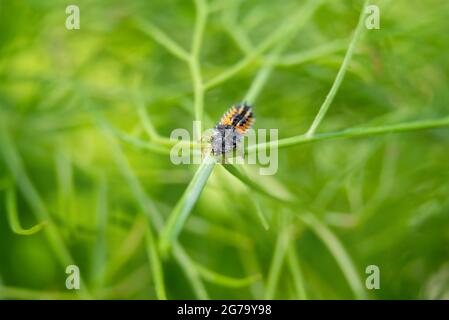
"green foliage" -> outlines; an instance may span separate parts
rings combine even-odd
[[[65,1],[6,1],[0,7],[0,209],[0,297],[13,299],[138,298],[308,299],[331,298],[407,299],[448,298],[448,188],[449,97],[447,93],[449,65],[448,4],[440,0],[422,2],[371,0],[381,8],[381,30],[364,29],[364,1],[242,1],[238,0],[102,1],[78,1],[81,13],[81,30],[65,29]],[[278,128],[280,139],[247,147],[246,154],[279,147],[279,169],[275,177],[257,175],[258,165],[204,164],[176,166],[170,162],[171,132],[174,128],[192,128],[192,120],[202,120],[202,130],[213,125],[231,104],[243,101],[255,104],[256,128]],[[65,267],[71,263],[80,266],[82,290],[72,293],[65,288]],[[364,287],[365,268],[373,263],[381,269],[381,289],[370,291]],[[193,138],[187,144],[195,147],[200,143]]]

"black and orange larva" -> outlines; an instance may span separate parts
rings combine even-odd
[[[255,119],[252,107],[244,103],[242,104],[234,105],[223,115],[219,123],[215,127],[211,139],[212,153],[216,155],[225,154],[234,149],[241,140],[248,130],[254,123]]]

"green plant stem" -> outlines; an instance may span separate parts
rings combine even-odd
[[[49,242],[56,254],[59,261],[64,269],[69,265],[73,265],[74,261],[62,238],[56,226],[51,219],[47,209],[42,199],[27,173],[22,160],[16,148],[5,127],[4,123],[0,123],[0,151],[3,155],[5,162],[20,190],[30,206],[34,214],[38,220],[44,221],[48,222],[46,226],[43,230]],[[81,290],[76,291],[80,296],[86,298],[91,297],[82,276],[80,278]]]
[[[292,66],[301,64],[328,56],[330,54],[342,51],[347,47],[347,40],[337,40],[330,42],[312,49],[307,50],[296,53],[285,55],[281,57],[267,57],[267,63],[282,67]]]
[[[306,134],[308,136],[312,136],[315,132],[318,127],[325,116],[343,80],[350,62],[352,58],[356,45],[364,29],[364,23],[365,9],[368,4],[369,0],[366,0],[363,5],[360,14],[357,27],[356,28],[352,38],[342,64],[338,72],[334,82],[330,90],[318,112],[312,124]]]
[[[249,177],[244,173],[239,170],[236,165],[224,163],[223,162],[222,167],[232,175],[239,180],[245,185],[249,187],[253,190],[263,195],[281,202],[290,202],[293,200],[286,196],[282,196],[281,194],[277,194],[271,190],[269,190],[264,186],[256,182]]]
[[[128,271],[124,277],[124,278],[114,284],[103,288],[97,292],[97,296],[104,300],[113,299],[119,296],[134,296],[141,290],[145,290],[148,288],[149,278],[148,267],[145,265],[143,265],[132,271]]]
[[[207,19],[208,13],[207,4],[205,0],[195,0],[196,15],[195,25],[192,39],[191,54],[192,57],[199,58],[200,50],[201,46]]]
[[[246,56],[228,69],[205,83],[204,88],[206,91],[228,80],[258,59],[260,55],[284,38],[289,35],[292,31],[297,30],[304,25],[323,1],[321,0],[310,0],[299,11],[286,20],[275,30],[269,35],[257,46],[252,50],[250,54]]]
[[[108,191],[106,179],[104,174],[100,174],[98,181],[98,190],[96,211],[97,229],[95,242],[93,247],[92,264],[92,276],[94,287],[98,288],[102,288],[104,281],[105,270],[107,258],[107,242],[106,231],[108,220]]]
[[[151,140],[153,141],[158,139],[159,135],[154,126],[148,114],[143,97],[138,93],[137,92],[134,96],[135,103],[137,108],[139,118],[142,124],[145,131],[150,139]]]
[[[147,195],[139,180],[134,173],[130,165],[118,143],[114,140],[114,136],[111,133],[98,118],[98,114],[91,101],[88,96],[84,96],[87,110],[92,114],[93,119],[108,141],[112,151],[114,160],[123,177],[129,186],[134,197],[143,213],[148,216],[155,229],[160,233],[164,222],[161,214],[151,199]],[[192,262],[186,252],[176,241],[173,246],[173,254],[178,264],[180,265],[191,284],[196,294],[199,299],[208,299],[208,294]],[[150,228],[150,224],[145,227]]]
[[[365,290],[356,268],[349,255],[340,241],[332,232],[313,215],[309,213],[305,214],[298,214],[298,217],[310,227],[323,242],[335,259],[340,267],[354,295],[358,299],[365,299],[366,297]]]
[[[395,133],[410,132],[414,131],[449,127],[449,117],[444,117],[446,118],[427,120],[421,120],[396,124],[379,126],[377,127],[363,127],[346,129],[341,131],[325,133],[321,133],[310,135],[305,134],[282,139],[265,143],[252,145],[247,148],[247,153],[254,152],[258,150],[266,150],[274,147],[283,148],[292,147],[309,143],[327,140],[348,138],[365,137]]]
[[[200,69],[199,60],[194,59],[189,63],[189,67],[191,74],[193,86],[194,98],[194,120],[199,121],[197,126],[195,126],[196,130],[196,137],[200,138],[202,130],[202,122],[204,106],[204,87],[202,83],[202,78]]]
[[[269,228],[269,224],[265,215],[263,211],[262,206],[259,199],[257,195],[254,195],[251,197],[254,204],[257,215],[261,223],[265,230],[268,230]],[[249,193],[251,192],[251,188],[247,187]]]
[[[173,253],[177,260],[177,261],[183,269],[194,290],[197,297],[202,300],[206,300],[210,298],[209,297],[204,285],[201,280],[201,278],[193,262],[185,251],[178,243],[174,243],[173,248]]]
[[[110,258],[106,269],[104,278],[106,283],[110,283],[114,277],[121,269],[133,256],[137,251],[145,236],[145,231],[148,226],[144,217],[140,215],[138,215],[133,222],[133,224],[122,241],[119,248],[115,250]]]
[[[261,278],[260,274],[257,274],[242,278],[235,278],[223,275],[211,270],[199,264],[195,263],[196,268],[198,272],[204,279],[216,284],[221,285],[226,287],[237,288],[248,286]]]
[[[175,241],[181,230],[188,216],[199,197],[215,165],[215,160],[212,154],[208,154],[204,159],[202,163],[197,170],[187,188],[177,203],[169,217],[167,222],[160,234],[160,248],[163,253],[167,252],[171,244]]]
[[[207,6],[205,0],[195,0],[196,16],[195,28],[193,33],[191,51],[189,63],[188,63],[192,79],[194,96],[194,113],[195,121],[199,121],[198,125],[194,127],[197,129],[196,135],[199,139],[201,132],[204,104],[204,89],[200,64],[200,51],[208,14]]]
[[[190,56],[188,52],[172,39],[163,31],[159,28],[151,23],[140,19],[136,21],[138,27],[145,33],[152,37],[155,41],[161,45],[180,60],[188,62],[190,60]]]
[[[290,238],[288,226],[284,226],[278,231],[278,235],[273,257],[269,271],[266,290],[265,295],[265,299],[270,300],[275,299],[275,293],[276,289],[279,279],[285,255],[287,251],[289,239]]]
[[[253,46],[247,34],[244,32],[239,24],[238,13],[238,8],[241,2],[231,2],[231,7],[222,14],[222,25],[225,30],[230,37],[245,55],[249,55],[253,49]]]
[[[110,139],[113,156],[116,164],[131,190],[134,197],[143,212],[147,215],[157,231],[160,232],[163,226],[163,221],[162,216],[152,200],[146,194],[138,179],[135,175],[130,165],[118,144],[106,133],[106,137]],[[191,284],[196,294],[199,299],[208,299],[208,294],[191,260],[183,248],[178,244],[174,242],[173,249],[173,254],[177,262],[181,267]],[[145,228],[151,228],[148,224]]]
[[[256,100],[263,88],[272,72],[274,65],[269,63],[265,63],[265,65],[259,70],[250,87],[243,101],[247,102],[250,104],[254,104]],[[289,38],[286,38],[277,45],[270,55],[268,59],[277,59],[278,57],[285,48],[287,46]]]
[[[40,231],[45,224],[45,222],[42,222],[28,229],[25,229],[21,227],[20,221],[18,216],[16,200],[16,194],[14,189],[11,186],[6,192],[6,210],[7,208],[8,221],[13,232],[20,235],[31,235],[36,233]]]
[[[170,155],[170,149],[166,146],[158,144],[153,142],[149,142],[136,138],[113,127],[112,127],[110,123],[106,121],[102,115],[98,111],[94,111],[96,121],[101,124],[101,126],[111,134],[130,144],[137,148],[147,150],[156,154],[163,155]]]
[[[290,243],[288,247],[287,254],[287,262],[292,275],[298,299],[305,300],[307,299],[307,293],[304,284],[304,280],[298,260],[298,257],[295,248],[294,243]]]
[[[211,222],[203,218],[196,216],[191,216],[186,224],[186,231],[204,237],[208,237],[219,242],[238,248],[242,248],[249,249],[253,244],[252,239],[248,236],[227,228],[218,224],[211,223]]]
[[[156,240],[150,227],[146,227],[146,241],[147,253],[152,272],[156,290],[156,294],[159,300],[163,300],[167,299],[165,287],[164,282],[164,276],[163,271],[162,264],[160,260],[158,251],[157,250]]]

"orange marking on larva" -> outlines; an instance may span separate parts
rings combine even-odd
[[[241,134],[245,134],[249,128],[253,125],[254,121],[254,120],[250,115],[248,119],[247,117],[244,122],[241,124],[236,126],[236,128]]]
[[[233,106],[224,114],[219,123],[220,124],[226,126],[231,126],[235,128],[240,134],[245,134],[248,129],[253,125],[254,121],[254,117],[253,112],[251,107],[247,105],[240,105],[238,106]]]
[[[236,109],[235,107],[232,107],[222,118],[220,122],[223,125],[232,125],[232,123],[234,116],[235,115],[237,110]]]

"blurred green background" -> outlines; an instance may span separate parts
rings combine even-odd
[[[156,210],[165,220],[185,190],[197,166],[171,164],[168,153],[170,132],[177,127],[191,130],[195,100],[189,66],[156,40],[159,30],[189,52],[198,17],[194,1],[120,1],[0,0],[0,299],[45,298],[157,299],[150,254],[158,233],[148,234]],[[279,170],[275,176],[253,178],[274,193],[291,194],[302,204],[288,209],[266,195],[255,193],[217,165],[179,237],[182,252],[161,259],[164,284],[168,299],[201,298],[231,299],[282,298],[339,299],[343,298],[396,299],[449,299],[449,129],[437,129],[400,134],[322,142],[279,150]],[[296,32],[284,32],[289,38],[255,102],[256,128],[278,128],[280,139],[300,134],[308,129],[335,79],[364,3],[354,0],[324,1],[307,20],[290,19],[309,6],[305,1],[235,0],[206,0],[206,27],[197,56],[205,84],[244,59],[249,61],[230,78],[205,91],[204,114],[207,126],[219,119],[229,106],[244,99],[258,71],[267,66],[267,59],[285,35],[261,49],[269,34],[284,24],[302,24]],[[371,126],[445,117],[449,114],[449,6],[446,0],[373,0],[381,9],[381,29],[363,31],[344,80],[319,132],[331,132],[362,125]],[[80,268],[83,284],[79,293],[65,289],[65,267],[72,262]],[[376,264],[380,269],[380,290],[365,290],[365,267]],[[71,4],[79,5],[81,29],[67,31],[65,8]],[[337,261],[347,261],[355,273],[347,275]],[[313,214],[312,228],[298,217],[305,213]],[[257,216],[266,215],[268,231]],[[27,230],[43,221],[42,230]]]

